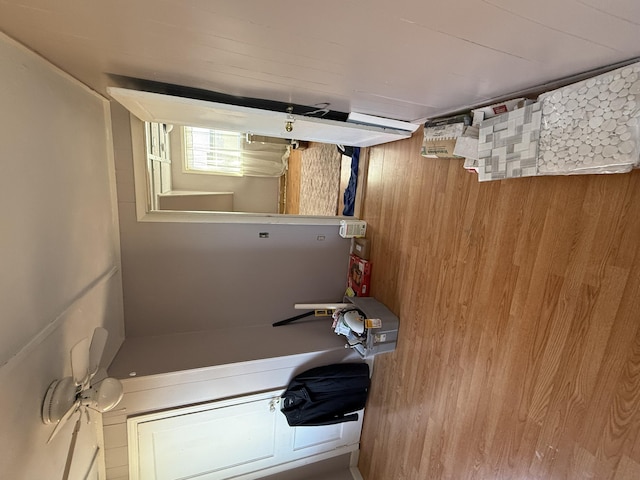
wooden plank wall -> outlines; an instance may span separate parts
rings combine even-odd
[[[421,131],[409,140],[371,148],[363,218],[368,222],[367,236],[372,240],[372,295],[401,317],[398,350],[376,358],[372,389],[365,417],[359,466],[365,480],[501,478],[638,479],[640,470],[640,170],[629,174],[517,179],[479,184],[475,175],[463,170],[461,160],[429,159],[420,157]]]
[[[285,209],[283,213],[296,215],[299,213],[300,195],[300,186],[302,167],[302,149],[291,149],[290,156],[288,162],[288,168],[285,177],[285,188],[284,193],[281,189],[281,196],[284,196],[285,200]]]

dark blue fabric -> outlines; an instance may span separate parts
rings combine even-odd
[[[355,202],[357,187],[360,147],[354,147],[351,159],[351,175],[343,196],[344,204],[343,215],[348,216],[353,216],[354,214]]]

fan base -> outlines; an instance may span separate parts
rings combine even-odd
[[[42,419],[45,424],[57,424],[65,414],[73,405],[76,400],[76,386],[73,378],[69,376],[62,379],[53,381],[49,387],[45,396],[42,407]]]

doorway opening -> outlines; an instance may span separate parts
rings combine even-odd
[[[333,217],[342,215],[344,204],[344,192],[348,185],[351,174],[351,158],[343,155],[335,145],[312,142],[300,142],[241,133],[199,129],[200,138],[194,139],[193,128],[145,121],[146,173],[150,211],[231,212]],[[366,160],[360,169],[359,201],[362,197]],[[198,140],[198,151],[194,152],[194,140]],[[195,157],[199,164],[194,167]]]

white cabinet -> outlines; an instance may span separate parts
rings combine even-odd
[[[172,480],[182,478],[208,480],[232,478],[245,479],[257,478],[289,468],[293,462],[314,460],[357,450],[362,421],[362,412],[358,421],[318,427],[290,427],[280,410],[279,399],[282,390],[278,390],[226,400],[175,409],[129,418],[128,425],[130,460],[130,480]]]

